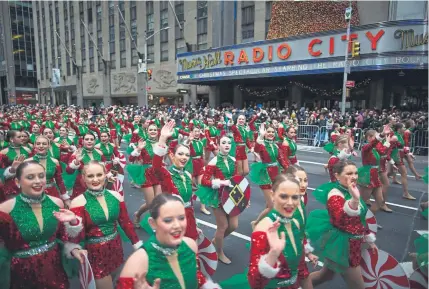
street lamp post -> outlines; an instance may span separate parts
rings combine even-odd
[[[347,34],[346,39],[345,58],[344,67],[343,82],[342,97],[341,114],[343,115],[345,114],[346,102],[346,97],[347,89],[346,85],[347,81],[348,73],[350,73],[350,68],[348,60],[348,53],[350,37],[351,18],[352,16],[352,3],[353,2],[349,1],[349,6],[346,10],[345,14],[345,18],[347,22]]]
[[[138,95],[138,106],[148,106],[148,102],[147,83],[148,82],[147,75],[147,68],[148,60],[151,60],[147,58],[148,52],[148,47],[147,42],[153,37],[161,32],[161,31],[170,29],[170,27],[165,27],[158,30],[145,38],[144,51],[144,56],[140,53],[138,53],[140,60],[139,58],[139,63],[143,63],[143,68],[138,70],[138,75],[139,83],[138,88],[139,86]]]

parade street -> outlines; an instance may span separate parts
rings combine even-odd
[[[408,254],[415,251],[413,243],[418,235],[418,230],[427,230],[427,221],[421,218],[419,203],[428,199],[427,186],[423,181],[417,181],[409,174],[409,184],[410,192],[417,200],[413,201],[402,199],[402,186],[393,184],[389,189],[388,204],[394,213],[377,212],[376,219],[383,229],[378,231],[376,244],[381,249],[389,253],[401,263],[411,273]],[[232,264],[226,265],[219,263],[217,270],[213,277],[216,282],[226,279],[245,270],[249,260],[249,250],[247,245],[250,241],[251,231],[250,222],[255,219],[264,206],[264,200],[261,190],[256,185],[252,185],[251,206],[240,215],[238,230],[225,240],[225,253],[232,260]],[[297,155],[301,166],[306,169],[309,180],[309,199],[307,208],[308,212],[324,207],[312,197],[312,190],[330,179],[323,167],[329,157],[327,153],[320,148],[310,147],[299,147]],[[143,202],[143,194],[137,189],[131,187],[126,177],[124,187],[126,197],[125,198],[130,218]],[[214,216],[206,216],[199,211],[199,203],[196,201],[195,212],[199,225],[207,238],[212,239],[214,235],[216,224]],[[317,287],[322,289],[341,288],[347,288],[345,283],[339,275],[333,280]],[[415,164],[417,170],[422,174],[427,164],[427,158],[417,156]],[[124,243],[124,251],[126,258],[133,252],[130,243]],[[138,229],[138,234],[143,241],[147,239],[147,235],[142,229]],[[313,269],[313,265],[309,264],[309,270],[320,270],[319,266]],[[356,159],[357,165],[361,165],[359,155]],[[255,159],[249,155],[250,161]],[[78,285],[74,283],[73,289]]]

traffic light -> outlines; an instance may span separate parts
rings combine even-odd
[[[352,54],[352,58],[359,57],[360,55],[360,42],[354,41],[352,43],[352,48],[351,50]]]
[[[152,78],[152,69],[147,69],[147,80],[151,80]]]

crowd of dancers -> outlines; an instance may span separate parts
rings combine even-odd
[[[268,118],[263,108],[247,118],[242,114],[235,118],[228,110],[204,112],[180,108],[137,113],[126,107],[111,106],[96,117],[90,110],[72,107],[36,107],[27,108],[13,107],[0,114],[1,138],[0,164],[2,179],[0,190],[0,238],[4,245],[0,254],[0,288],[21,289],[25,288],[46,289],[69,288],[69,279],[75,274],[78,263],[88,260],[92,267],[97,289],[219,288],[268,288],[309,289],[332,279],[335,273],[341,274],[349,288],[365,289],[360,266],[362,247],[377,251],[375,235],[369,231],[365,218],[367,210],[393,212],[385,203],[388,197],[389,173],[399,171],[403,188],[403,198],[411,202],[416,200],[408,191],[406,162],[418,180],[423,177],[413,167],[413,156],[410,152],[410,131],[414,124],[412,120],[398,123],[394,119],[380,131],[370,130],[365,132],[366,144],[361,148],[362,166],[358,166],[351,160],[355,154],[353,128],[334,125],[330,144],[325,147],[331,155],[326,166],[330,179],[315,190],[312,196],[326,207],[306,213],[308,176],[297,160],[296,125],[284,119]],[[205,214],[215,214],[216,231],[212,240],[219,262],[226,264],[235,263],[224,252],[224,239],[239,227],[239,216],[225,209],[221,197],[224,188],[232,187],[236,176],[246,177],[261,189],[251,194],[264,194],[265,210],[255,213],[255,220],[243,226],[252,226],[249,264],[241,264],[249,269],[234,278],[239,281],[240,287],[226,280],[216,283],[199,269],[197,239],[202,232],[197,226],[194,211],[196,200],[200,202],[200,211]],[[144,201],[130,219],[125,201],[127,194],[122,185],[126,173],[133,186],[141,189]],[[124,262],[122,239],[130,242],[136,250],[125,263],[122,272],[117,272]],[[314,264],[324,261],[323,269],[309,273],[305,259]],[[141,227],[149,233],[150,238],[142,242],[135,232]],[[120,153],[120,143],[127,143],[127,155]],[[422,209],[427,214],[427,203],[421,203]],[[249,166],[249,156],[254,159]]]

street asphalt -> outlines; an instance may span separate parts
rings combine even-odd
[[[391,213],[377,212],[376,217],[378,224],[382,225],[383,229],[378,231],[376,244],[381,249],[389,253],[401,263],[409,261],[408,252],[414,252],[413,243],[418,236],[417,230],[428,230],[428,222],[422,219],[419,208],[420,202],[428,201],[428,186],[421,181],[416,181],[412,176],[408,177],[410,193],[418,199],[414,201],[402,199],[402,189],[400,185],[392,185],[389,189],[388,197],[389,207],[395,211]],[[225,253],[232,260],[232,264],[226,265],[219,263],[217,270],[213,277],[214,281],[221,281],[244,271],[249,261],[249,252],[246,246],[250,239],[251,231],[250,222],[256,218],[259,212],[263,210],[265,205],[262,193],[258,186],[251,185],[251,206],[240,215],[239,222],[239,227],[235,234],[228,237],[225,242]],[[306,147],[299,146],[297,155],[301,166],[306,169],[309,179],[309,199],[307,207],[308,212],[324,207],[312,197],[312,190],[330,179],[322,165],[327,162],[329,155],[320,148]],[[142,193],[137,189],[131,187],[126,177],[124,187],[126,197],[125,197],[130,217],[144,201]],[[199,212],[199,204],[197,201],[195,207],[196,219],[200,220],[199,225],[207,238],[212,239],[215,231],[215,219],[213,215],[207,216]],[[347,288],[341,276],[336,276],[331,282],[316,287],[322,289]],[[417,157],[416,168],[423,175],[424,168],[428,166],[427,157]],[[130,243],[124,243],[124,253],[126,258],[133,252]],[[142,229],[138,229],[138,234],[143,241],[149,237]],[[79,288],[77,282],[72,282],[72,289]],[[310,270],[317,270],[321,267],[313,268],[309,263]],[[355,163],[361,165],[359,156]],[[250,160],[254,160],[251,155]]]

